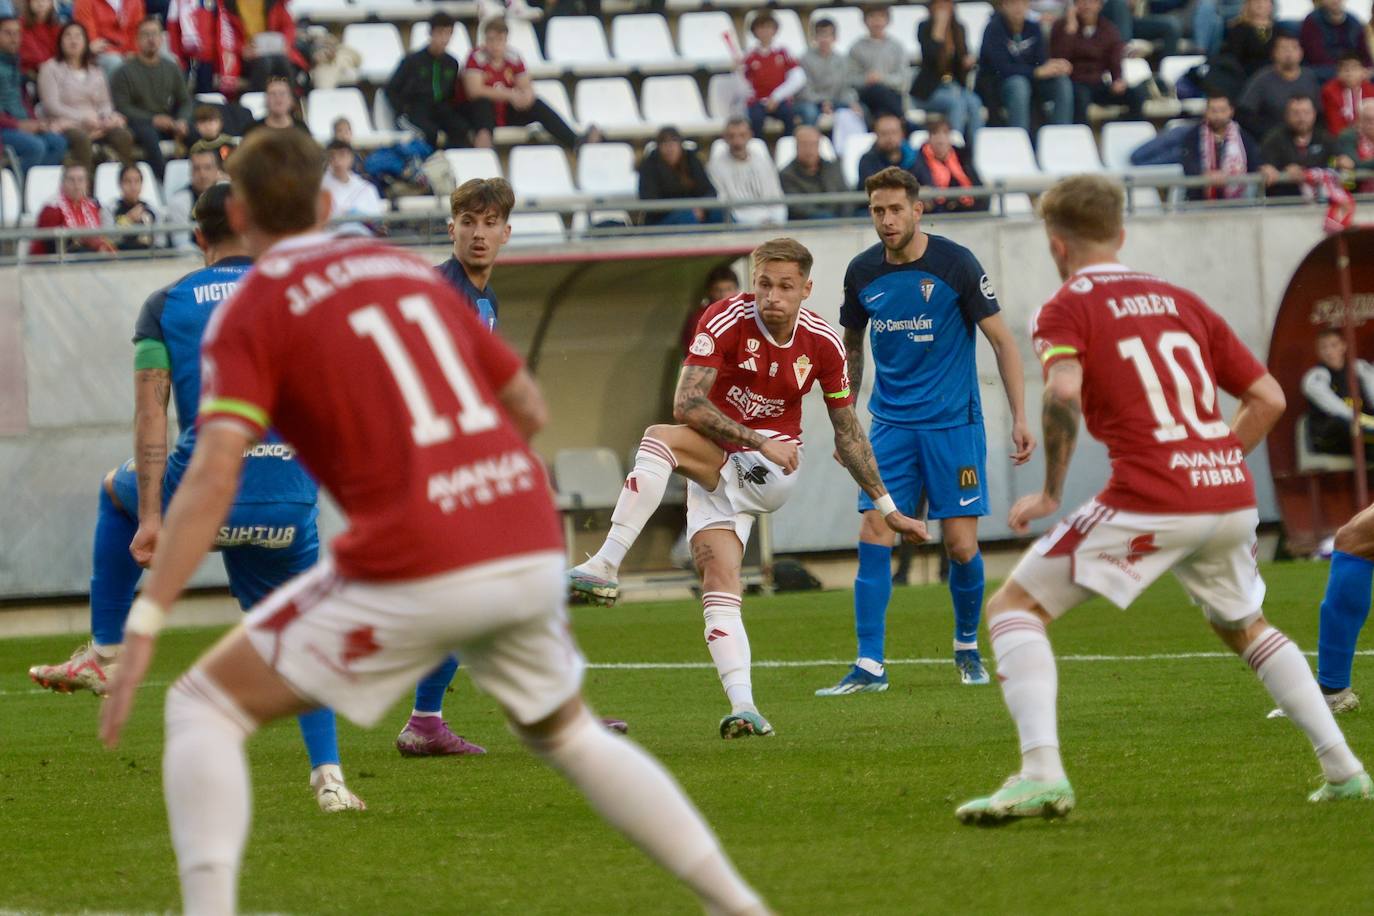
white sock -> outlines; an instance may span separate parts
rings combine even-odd
[[[658,439],[647,436],[642,439],[636,455],[635,465],[627,478],[612,515],[612,526],[602,547],[584,566],[595,574],[614,579],[626,554],[662,501],[670,475],[677,466],[677,461],[669,447]]]
[[[750,648],[741,613],[741,597],[725,592],[705,592],[702,597],[705,623],[705,639],[723,687],[732,705],[732,713],[745,711],[757,712],[752,693]]]
[[[313,769],[311,773],[310,784],[312,788],[317,788],[326,781],[343,783],[344,779],[340,764],[324,764]]]
[[[1277,629],[1270,627],[1259,634],[1242,655],[1288,718],[1305,732],[1313,746],[1328,782],[1341,783],[1363,771],[1363,765],[1353,754],[1313,676],[1309,664],[1296,645]]]
[[[92,642],[92,645],[97,655],[102,659],[107,661],[117,658],[122,648],[122,644],[112,644],[104,645]]]
[[[420,718],[429,717],[441,717],[441,711],[423,711],[416,709],[412,709],[411,717],[422,717]]]
[[[885,672],[885,667],[881,661],[860,657],[855,663],[857,667],[875,676],[880,676]]]
[[[663,867],[690,886],[707,907],[722,913],[742,913],[761,906],[761,898],[739,877],[708,825],[669,773],[651,756],[634,743],[602,727],[584,710],[575,720],[548,741],[525,739],[530,749],[558,770],[581,791],[595,811]]]
[[[1030,611],[1015,610],[1002,613],[989,621],[989,633],[1005,701],[1018,730],[1023,760],[1021,775],[1028,779],[1039,781],[1052,781],[1066,778],[1060,757],[1056,718],[1057,676],[1055,662],[1043,621]]]
[[[243,745],[257,725],[212,680],[194,667],[179,679],[167,693],[163,769],[164,792],[182,886],[183,910],[192,916],[217,916],[235,913],[237,898],[237,877],[249,826],[251,804],[248,768]]]

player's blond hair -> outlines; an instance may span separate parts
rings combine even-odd
[[[1096,175],[1077,175],[1062,179],[1041,196],[1039,204],[1040,214],[1053,234],[1073,240],[1092,243],[1113,243],[1119,238],[1123,226],[1124,192],[1121,185],[1104,176]]]
[[[803,277],[808,277],[814,261],[813,254],[803,245],[794,239],[788,238],[776,238],[759,245],[752,253],[752,269],[757,272],[764,264],[771,262],[796,263]]]
[[[515,202],[512,186],[504,178],[491,178],[487,179],[471,179],[456,188],[450,196],[451,216],[456,220],[461,213],[467,212],[481,214],[493,211],[498,213],[503,222],[507,221]]]
[[[312,229],[318,222],[317,206],[324,170],[324,152],[310,136],[299,130],[259,130],[250,134],[226,163],[234,195],[244,206],[253,225],[265,233],[278,236],[300,233]]]

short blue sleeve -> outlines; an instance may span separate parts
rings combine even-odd
[[[992,282],[975,256],[970,251],[963,251],[956,270],[955,288],[959,298],[959,306],[966,319],[972,326],[987,318],[1001,311]]]
[[[167,292],[163,289],[152,294],[144,303],[136,320],[133,342],[137,343],[142,340],[165,341],[161,324]]]
[[[846,271],[843,287],[843,300],[840,311],[840,325],[848,329],[863,330],[869,322],[869,314],[864,308],[859,297],[860,289],[853,261]]]

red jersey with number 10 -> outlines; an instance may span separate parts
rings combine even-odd
[[[1218,389],[1239,396],[1267,372],[1221,317],[1190,292],[1158,278],[1115,264],[1093,266],[1076,274],[1039,310],[1032,322],[1033,344],[1046,372],[1058,360],[1073,358],[1083,366],[1083,413],[1089,432],[1107,446],[1112,463],[1111,479],[1098,501],[1125,511],[1164,514],[1225,512],[1255,506],[1254,490],[1240,444],[1223,415]]]
[[[760,319],[753,293],[743,293],[711,305],[702,315],[684,364],[715,368],[718,374],[708,398],[728,417],[768,437],[796,442],[801,442],[801,399],[813,385],[819,384],[830,410],[853,404],[843,345],[836,331],[816,313],[801,307],[791,338],[782,344],[775,342]],[[727,451],[742,451],[742,447],[728,443],[717,443]]]
[[[342,508],[350,527],[332,543],[336,566],[344,577],[371,580],[417,579],[504,557],[562,548],[561,530],[542,466],[507,417],[496,395],[521,368],[521,360],[476,318],[473,311],[425,260],[374,241],[309,234],[282,242],[267,252],[212,317],[204,340],[200,424],[231,419],[258,437],[273,425]]]

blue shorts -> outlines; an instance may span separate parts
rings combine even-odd
[[[275,589],[316,564],[320,555],[317,525],[318,509],[314,504],[294,503],[234,503],[216,541],[228,578],[231,591],[245,611],[259,602]],[[138,488],[134,462],[130,460],[119,467],[113,477],[114,496],[128,513],[137,516]],[[178,480],[164,479],[163,508],[167,507]]]
[[[928,501],[928,519],[983,516],[989,513],[986,479],[986,442],[982,422],[947,429],[916,430],[890,425],[874,418],[869,435],[882,480],[901,512],[915,517],[922,494]],[[875,508],[872,498],[860,491],[857,509],[862,512]]]

